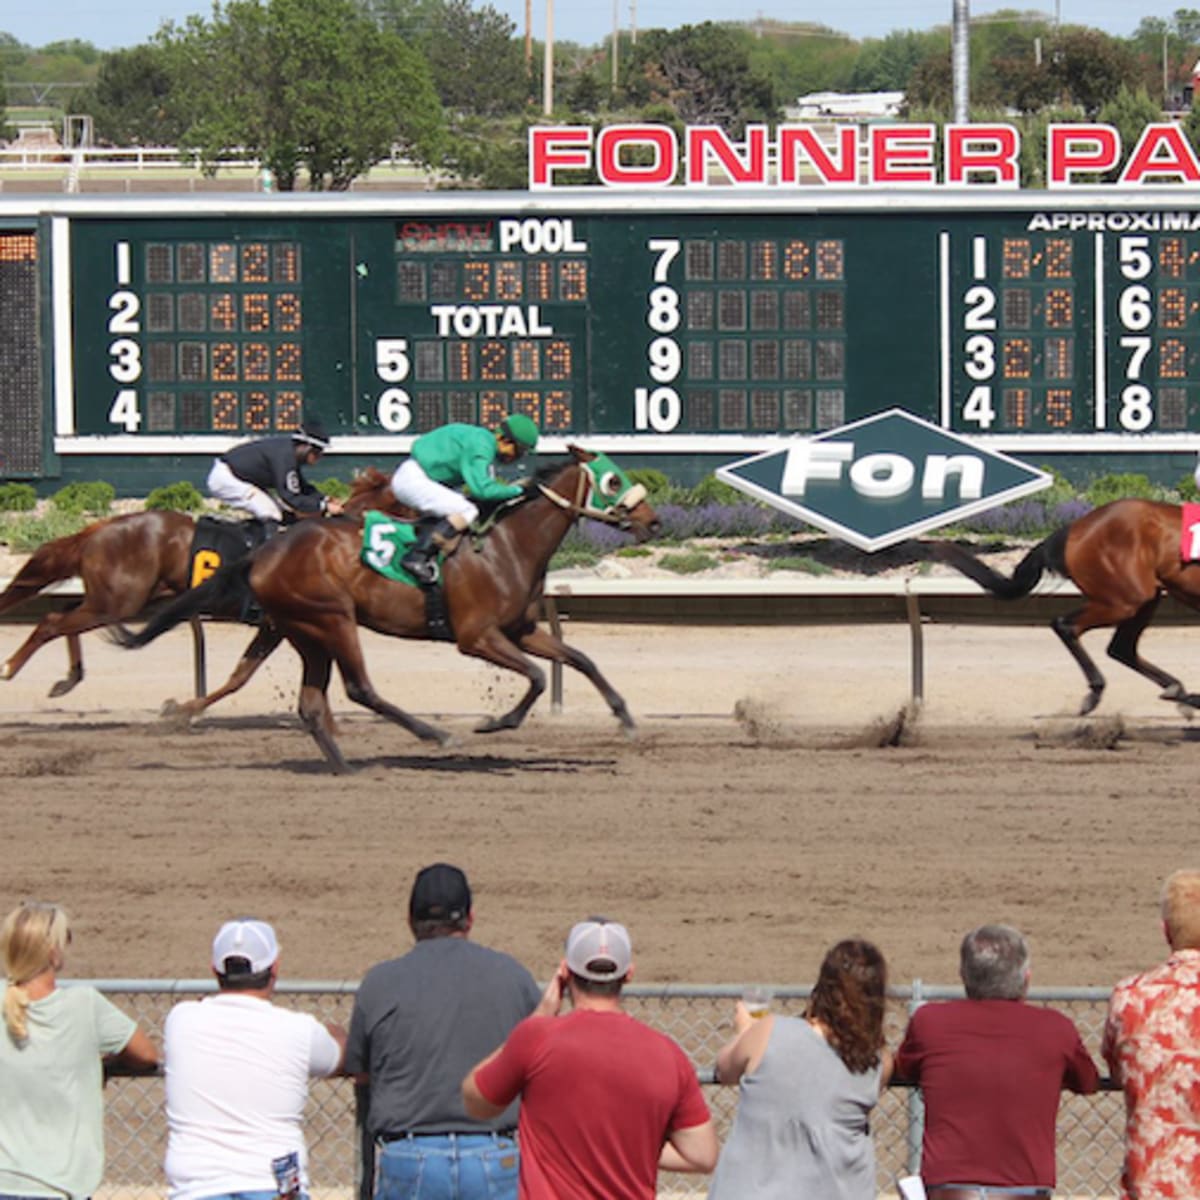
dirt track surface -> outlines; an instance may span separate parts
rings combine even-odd
[[[70,974],[87,977],[194,978],[205,974],[207,945],[219,920],[248,911],[277,923],[290,978],[357,979],[368,964],[408,946],[403,911],[414,870],[442,857],[463,864],[475,884],[478,940],[513,952],[544,978],[572,921],[597,911],[625,920],[634,936],[639,981],[811,983],[823,948],[841,936],[861,932],[884,948],[896,982],[954,983],[960,934],[982,920],[1007,920],[1028,932],[1034,951],[1034,984],[1105,985],[1162,957],[1155,898],[1163,874],[1198,860],[1193,839],[1200,733],[1148,683],[1106,662],[1111,687],[1095,718],[1075,720],[1083,679],[1048,630],[941,627],[926,630],[927,702],[918,721],[900,719],[908,692],[908,637],[904,627],[698,629],[577,625],[568,633],[627,697],[641,730],[628,741],[583,679],[568,675],[565,713],[553,716],[545,696],[522,731],[485,737],[471,732],[479,717],[511,705],[518,686],[446,647],[369,641],[371,669],[382,694],[455,732],[459,745],[446,751],[422,744],[331,691],[353,776],[331,777],[292,714],[298,660],[285,648],[241,695],[188,730],[158,720],[160,700],[189,694],[192,649],[185,631],[135,653],[86,637],[87,680],[66,698],[45,698],[66,657],[59,645],[41,651],[16,681],[0,684],[0,754],[3,908],[27,895],[63,901],[76,919]],[[1151,631],[1144,651],[1195,685],[1200,681],[1200,628]],[[223,678],[246,634],[219,628],[210,631],[210,680]],[[26,631],[0,626],[5,653]]]

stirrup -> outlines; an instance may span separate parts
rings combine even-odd
[[[439,575],[438,565],[434,559],[419,555],[402,557],[400,566],[424,586],[430,586],[437,583]]]

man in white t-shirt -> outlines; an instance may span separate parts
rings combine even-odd
[[[169,1013],[164,1028],[166,1104],[169,1135],[165,1169],[171,1200],[200,1200],[250,1194],[275,1197],[288,1187],[278,1183],[277,1174],[290,1175],[294,1188],[307,1194],[309,1187],[302,1121],[310,1078],[328,1076],[341,1071],[346,1035],[339,1026],[323,1025],[310,1015],[277,1007],[270,1002],[278,977],[279,949],[274,929],[266,922],[245,918],[224,923],[213,942],[212,965],[220,990],[216,996],[179,1003]]]

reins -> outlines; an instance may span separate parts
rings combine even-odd
[[[575,499],[572,501],[542,483],[535,484],[541,494],[553,504],[572,515],[574,520],[585,516],[609,525],[618,526],[627,519],[627,515],[618,505],[609,510],[599,509],[589,504],[593,489],[591,475],[584,466],[579,465],[579,477]]]

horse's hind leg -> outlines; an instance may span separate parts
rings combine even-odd
[[[298,709],[302,723],[316,742],[332,770],[339,774],[348,773],[350,769],[336,742],[333,732],[333,721],[327,694],[331,674],[332,658],[324,648],[310,644],[298,644],[293,640],[303,659],[303,670]]]
[[[114,618],[96,612],[81,605],[69,610],[47,614],[17,650],[0,668],[0,680],[12,680],[36,651],[48,642],[63,636],[67,637],[69,666],[67,676],[54,684],[49,694],[53,697],[64,695],[83,679],[82,657],[79,635],[112,622]]]
[[[1156,595],[1139,609],[1134,616],[1118,624],[1108,647],[1108,653],[1110,657],[1151,680],[1164,689],[1160,698],[1190,704],[1185,688],[1179,679],[1141,657],[1137,651],[1140,637],[1151,621],[1158,606],[1160,597]]]
[[[1089,689],[1079,710],[1079,715],[1086,715],[1096,707],[1100,700],[1106,685],[1105,680],[1093,661],[1081,644],[1079,624],[1086,610],[1081,610],[1075,613],[1055,618],[1051,623],[1051,627],[1080,667],[1088,683]],[[1090,624],[1084,628],[1091,628]]]
[[[252,641],[244,652],[225,684],[204,696],[181,702],[169,700],[163,706],[162,715],[187,721],[194,719],[216,702],[242,688],[280,644],[282,636],[271,624],[261,626]]]
[[[457,644],[461,653],[486,660],[521,675],[530,682],[526,692],[512,709],[477,726],[475,732],[488,733],[514,729],[520,726],[535,702],[544,691],[546,685],[544,672],[526,658],[516,644],[497,628],[489,627],[472,642]]]
[[[627,732],[634,731],[635,724],[621,695],[615,690],[590,659],[583,653],[561,641],[557,636],[542,627],[538,627],[520,639],[521,648],[531,654],[567,665],[583,674],[602,695],[613,713]]]

